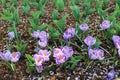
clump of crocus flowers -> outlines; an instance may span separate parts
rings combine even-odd
[[[49,61],[49,58],[51,54],[51,52],[47,50],[39,50],[39,52],[33,56],[36,66],[36,69],[38,73],[42,72],[43,68],[44,70],[43,64],[45,61]]]
[[[39,39],[38,44],[41,45],[39,46],[43,48],[47,46],[49,34],[44,31],[36,30],[38,31],[34,31],[32,35],[33,38],[38,38]]]
[[[0,58],[6,61],[17,62],[19,59],[21,55],[20,52],[12,52],[12,53],[8,50],[4,50],[6,51],[0,52]]]
[[[64,40],[67,40],[73,38],[76,32],[75,33],[75,28],[71,27],[69,28],[64,32],[63,36]]]
[[[92,49],[91,47],[96,43],[96,39],[95,38],[91,36],[87,36],[84,40],[85,43],[88,47],[88,54],[91,60],[95,60],[98,59],[99,60],[103,60],[104,58],[104,51],[102,49],[96,48]]]
[[[118,54],[120,58],[120,37],[117,35],[113,35],[112,39],[115,46],[118,50]]]
[[[69,57],[71,57],[72,56],[74,52],[72,48],[73,47],[63,46],[65,47],[58,48],[54,48],[54,56],[56,63],[56,64],[60,64],[63,63],[69,59]]]

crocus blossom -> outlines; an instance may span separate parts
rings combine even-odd
[[[54,52],[53,50],[54,54],[54,57],[56,57],[60,55],[64,55],[64,54],[60,48],[54,48]]]
[[[0,55],[1,59],[8,61],[10,60],[10,54],[11,54],[9,50],[5,50],[5,52],[4,50],[2,54],[2,51]]]
[[[65,46],[62,48],[62,52],[65,54],[66,58],[67,59],[72,56],[74,52],[72,48],[72,47]]]
[[[71,28],[73,27],[69,28],[64,32],[63,37],[65,40],[73,38],[75,34],[75,28]]]
[[[101,49],[97,48],[94,50],[97,56],[98,61],[99,60],[103,60],[104,58],[104,51]]]
[[[9,39],[12,40],[15,36],[14,32],[12,31],[13,32],[9,32],[8,35]]]
[[[40,40],[43,41],[48,39],[49,35],[49,34],[44,31],[41,31],[39,35]]]
[[[79,26],[82,31],[84,31],[88,30],[89,27],[88,24],[84,23],[85,24],[82,24]]]
[[[113,80],[115,76],[115,72],[114,69],[110,71],[107,75],[107,80]]]
[[[91,46],[95,44],[96,43],[96,39],[91,36],[87,36],[84,40],[85,44],[90,47]]]
[[[37,53],[40,54],[44,59],[44,61],[49,61],[49,58],[51,54],[51,52],[47,50],[41,50]]]
[[[36,66],[41,66],[44,61],[44,59],[40,54],[36,54],[33,56]]]
[[[66,60],[66,59],[65,55],[60,55],[55,58],[56,62],[56,64],[64,63]]]
[[[88,49],[88,54],[90,59],[93,60],[97,59],[97,55],[93,49]]]
[[[114,35],[112,38],[114,44],[117,49],[120,49],[120,37],[118,35]]]
[[[39,40],[38,43],[40,46],[40,47],[45,48],[47,46],[47,42],[49,42],[45,40],[43,41]]]
[[[36,30],[38,31],[34,31],[32,35],[33,38],[39,38],[40,34],[40,30]]]
[[[36,66],[36,69],[38,73],[41,73],[44,69],[44,67],[42,66]]]
[[[10,54],[10,61],[13,62],[17,62],[19,59],[21,54],[19,53],[21,52],[12,52],[14,53]]]
[[[101,29],[104,30],[109,28],[111,24],[109,20],[104,20],[100,25]]]

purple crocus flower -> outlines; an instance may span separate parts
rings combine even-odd
[[[9,50],[5,50],[4,52],[3,50],[3,54],[1,51],[0,55],[1,59],[8,61],[10,60],[10,54],[11,54]]]
[[[85,44],[90,47],[91,46],[95,44],[96,43],[96,39],[91,36],[87,36],[84,40]]]
[[[65,62],[66,60],[66,59],[65,55],[60,55],[56,57],[55,56],[56,64],[60,64]]]
[[[40,34],[40,31],[38,30],[36,31],[34,31],[32,35],[33,38],[39,38]]]
[[[33,56],[36,66],[41,66],[44,61],[44,59],[41,55],[37,54],[36,54]]]
[[[113,80],[115,76],[115,72],[114,69],[110,71],[107,75],[107,80]]]
[[[51,52],[47,50],[41,50],[37,53],[40,54],[44,59],[44,61],[49,61],[49,57],[51,54]]]
[[[38,73],[41,73],[44,69],[44,67],[42,66],[36,66],[36,69]]]
[[[66,59],[67,59],[72,56],[74,52],[72,48],[73,47],[64,46],[62,49],[62,51],[66,57]]]
[[[45,40],[43,41],[39,40],[38,43],[40,46],[41,47],[43,48],[47,46],[47,41]]]
[[[42,31],[41,30],[40,35],[39,37],[41,41],[47,40],[49,36],[49,34],[44,31]]]
[[[85,23],[83,24],[82,24],[79,26],[82,31],[84,31],[88,30],[89,26]]]
[[[58,57],[60,55],[64,55],[64,54],[60,48],[54,48],[54,52],[52,53],[54,53],[54,57]]]
[[[75,34],[75,28],[71,28],[73,27],[69,28],[64,32],[63,37],[65,40],[73,38]]]
[[[91,60],[93,60],[97,59],[97,55],[93,49],[89,48],[88,50],[88,54]]]
[[[106,20],[105,20],[101,23],[103,24],[100,24],[101,29],[104,30],[109,28],[111,24],[110,21]]]
[[[96,53],[98,61],[99,60],[103,60],[104,58],[104,51],[102,49],[96,48],[94,50],[95,54]]]
[[[21,54],[19,53],[21,52],[13,52],[10,56],[10,61],[13,62],[17,62],[19,59]]]
[[[115,34],[112,38],[113,41],[116,48],[119,49],[120,49],[120,37],[116,35]]]
[[[13,32],[9,32],[8,35],[9,39],[12,40],[15,36],[14,32],[12,31]]]

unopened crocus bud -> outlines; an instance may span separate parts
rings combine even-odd
[[[84,40],[85,44],[90,47],[91,46],[95,44],[96,43],[96,39],[91,36],[87,36]]]
[[[8,35],[9,39],[12,40],[15,36],[14,32],[12,31],[13,32],[9,32]]]
[[[19,53],[21,52],[13,52],[10,56],[10,61],[13,62],[17,62],[19,59],[21,54]]]
[[[105,20],[101,23],[103,24],[100,24],[101,29],[104,30],[109,28],[111,24],[110,21],[106,20]]]
[[[82,31],[84,31],[88,30],[89,26],[85,23],[83,24],[82,24],[79,26]]]
[[[63,37],[65,40],[73,38],[75,34],[75,28],[71,28],[73,27],[69,28],[64,32]]]

